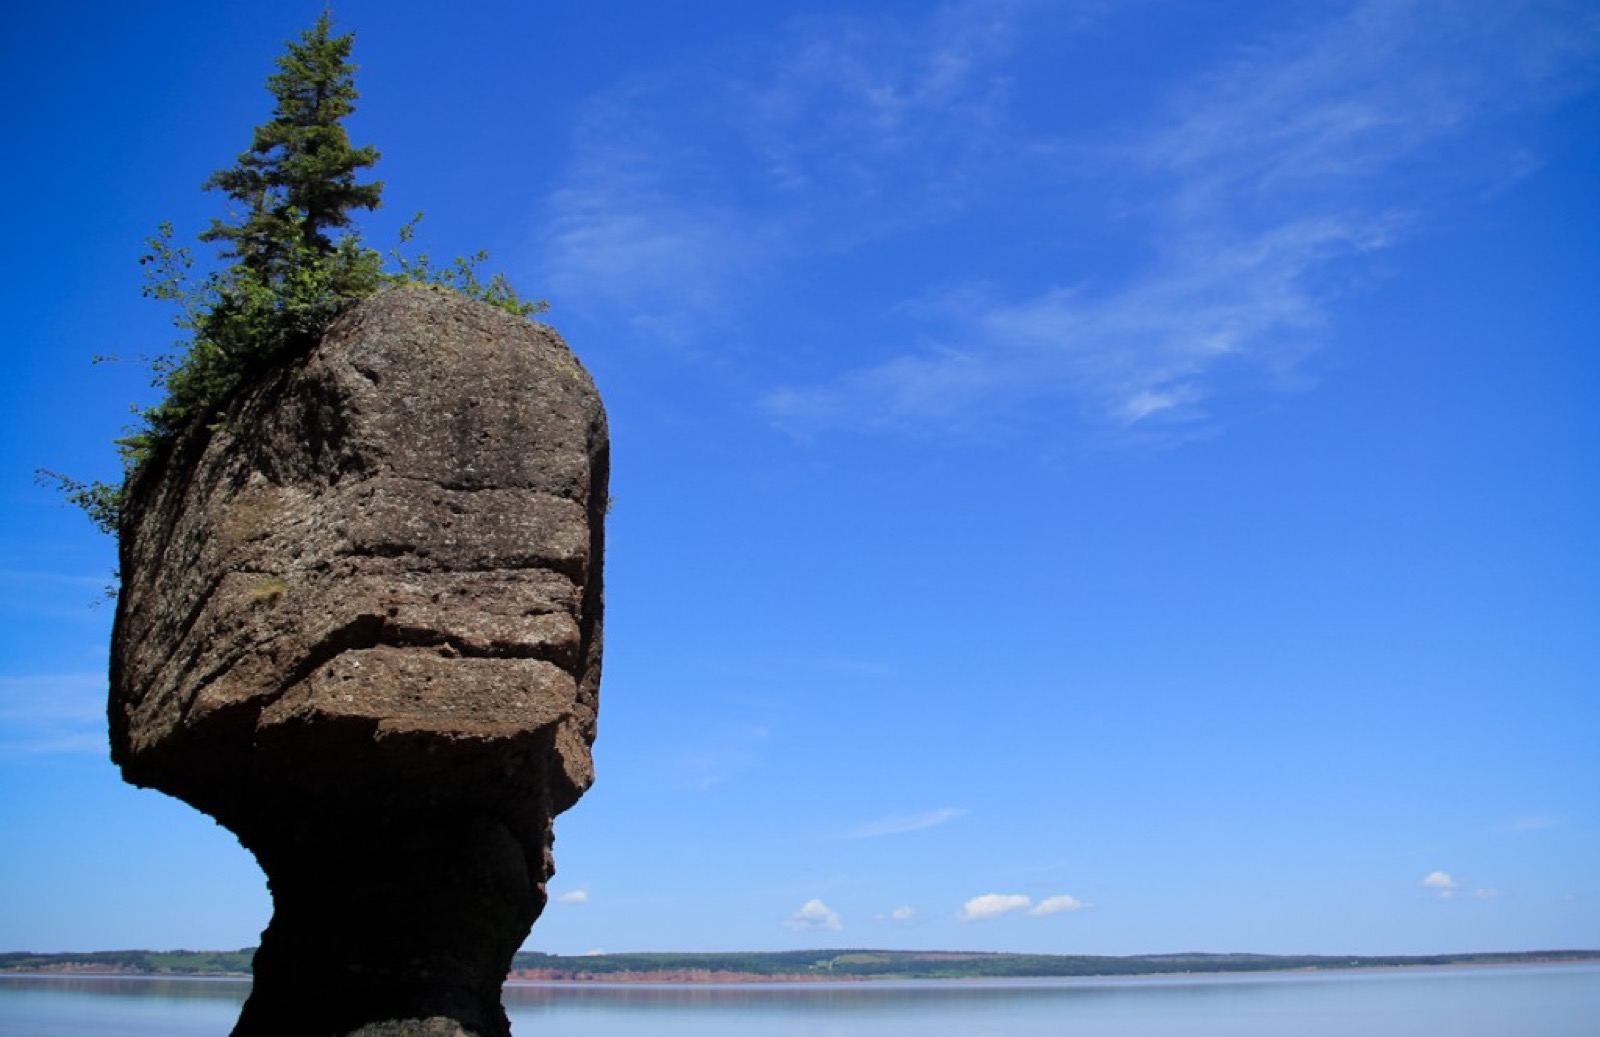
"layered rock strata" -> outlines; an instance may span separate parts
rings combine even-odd
[[[113,758],[129,782],[178,796],[235,832],[265,870],[275,909],[256,956],[254,987],[235,1037],[404,1034],[508,1035],[499,992],[513,955],[543,907],[552,865],[552,820],[590,786],[601,662],[603,521],[607,498],[608,442],[604,411],[591,379],[554,331],[445,291],[402,287],[375,296],[337,320],[305,363],[259,386],[238,402],[221,429],[193,434],[130,483],[120,532],[122,581],[113,638],[110,714]]]

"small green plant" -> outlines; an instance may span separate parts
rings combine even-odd
[[[116,535],[121,507],[123,489],[121,485],[113,485],[100,481],[86,482],[46,469],[40,469],[35,472],[35,482],[40,485],[52,487],[62,494],[67,502],[82,509],[100,531]]]
[[[280,577],[269,577],[259,581],[250,588],[249,595],[252,601],[265,603],[275,601],[287,593],[289,586],[287,581]]]
[[[177,244],[172,223],[162,223],[139,261],[145,275],[144,296],[175,304],[174,324],[184,333],[174,353],[152,360],[153,386],[164,393],[158,404],[135,412],[139,423],[116,442],[125,469],[123,485],[89,482],[41,469],[36,479],[57,489],[105,532],[117,532],[127,477],[189,429],[222,427],[231,404],[243,389],[305,357],[334,318],[356,302],[390,286],[415,282],[450,289],[523,317],[545,312],[548,304],[523,299],[500,274],[483,281],[477,269],[488,257],[483,251],[436,269],[425,254],[411,261],[392,249],[398,270],[385,270],[383,256],[364,244],[352,214],[380,207],[383,184],[357,179],[379,160],[375,147],[354,147],[343,124],[358,99],[349,58],[354,34],[333,36],[331,16],[326,13],[277,59],[278,70],[266,80],[275,101],[273,119],[255,128],[250,148],[204,183],[204,189],[222,191],[230,201],[229,220],[216,219],[198,240],[217,244],[225,265],[199,276],[191,248]],[[413,240],[420,213],[400,230],[401,247]]]
[[[451,289],[470,298],[487,303],[518,317],[529,317],[549,311],[548,302],[523,299],[502,274],[494,274],[487,282],[480,279],[477,268],[488,259],[488,253],[482,249],[468,257],[458,256],[449,266],[434,268],[427,253],[420,253],[414,260],[404,256],[402,249],[414,239],[417,226],[425,215],[419,211],[399,232],[400,245],[389,252],[399,272],[385,275],[395,283],[418,283]]]

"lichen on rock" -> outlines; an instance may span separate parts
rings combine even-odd
[[[120,531],[122,584],[114,630],[110,711],[113,756],[129,782],[166,791],[215,817],[255,854],[270,882],[275,911],[255,959],[256,984],[235,1035],[441,1032],[446,1023],[483,1037],[509,1033],[498,995],[512,956],[545,904],[554,819],[591,785],[602,645],[602,561],[609,450],[604,410],[590,378],[554,330],[445,291],[411,286],[382,292],[339,317],[305,361],[255,386],[236,402],[222,428],[193,430],[129,481]]]

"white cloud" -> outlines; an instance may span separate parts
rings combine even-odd
[[[915,920],[917,913],[915,909],[909,905],[903,905],[887,913],[880,913],[874,916],[876,921],[903,924]]]
[[[915,814],[895,815],[859,826],[845,833],[844,838],[861,839],[903,834],[938,826],[964,815],[966,811],[960,808],[942,808]]]
[[[1435,892],[1440,900],[1471,900],[1484,901],[1498,899],[1501,895],[1498,890],[1491,888],[1467,889],[1455,877],[1443,871],[1432,871],[1422,881],[1422,886],[1431,891]]]
[[[1029,914],[1036,916],[1044,916],[1068,912],[1077,912],[1089,906],[1071,895],[1057,895],[1045,899],[1030,909]]]
[[[563,893],[556,898],[558,903],[570,905],[578,905],[590,903],[590,896],[587,890],[583,889],[577,889]]]
[[[1433,871],[1422,880],[1422,885],[1430,889],[1441,890],[1453,890],[1458,888],[1458,884],[1448,873],[1441,871]]]
[[[783,922],[784,927],[792,930],[809,932],[822,931],[840,931],[844,928],[841,916],[819,899],[813,899],[808,901]]]
[[[990,893],[973,898],[966,901],[959,915],[961,921],[970,921],[986,919],[1009,913],[1027,910],[1031,905],[1031,899],[1024,895]]]

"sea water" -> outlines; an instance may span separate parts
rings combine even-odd
[[[1600,964],[1584,964],[1058,980],[696,985],[533,984],[508,986],[504,1000],[517,1037],[670,1037],[674,1035],[762,1037],[1281,1037],[1579,1037],[1600,1034]],[[108,977],[0,976],[0,1037],[226,1037],[249,990],[245,981]]]

